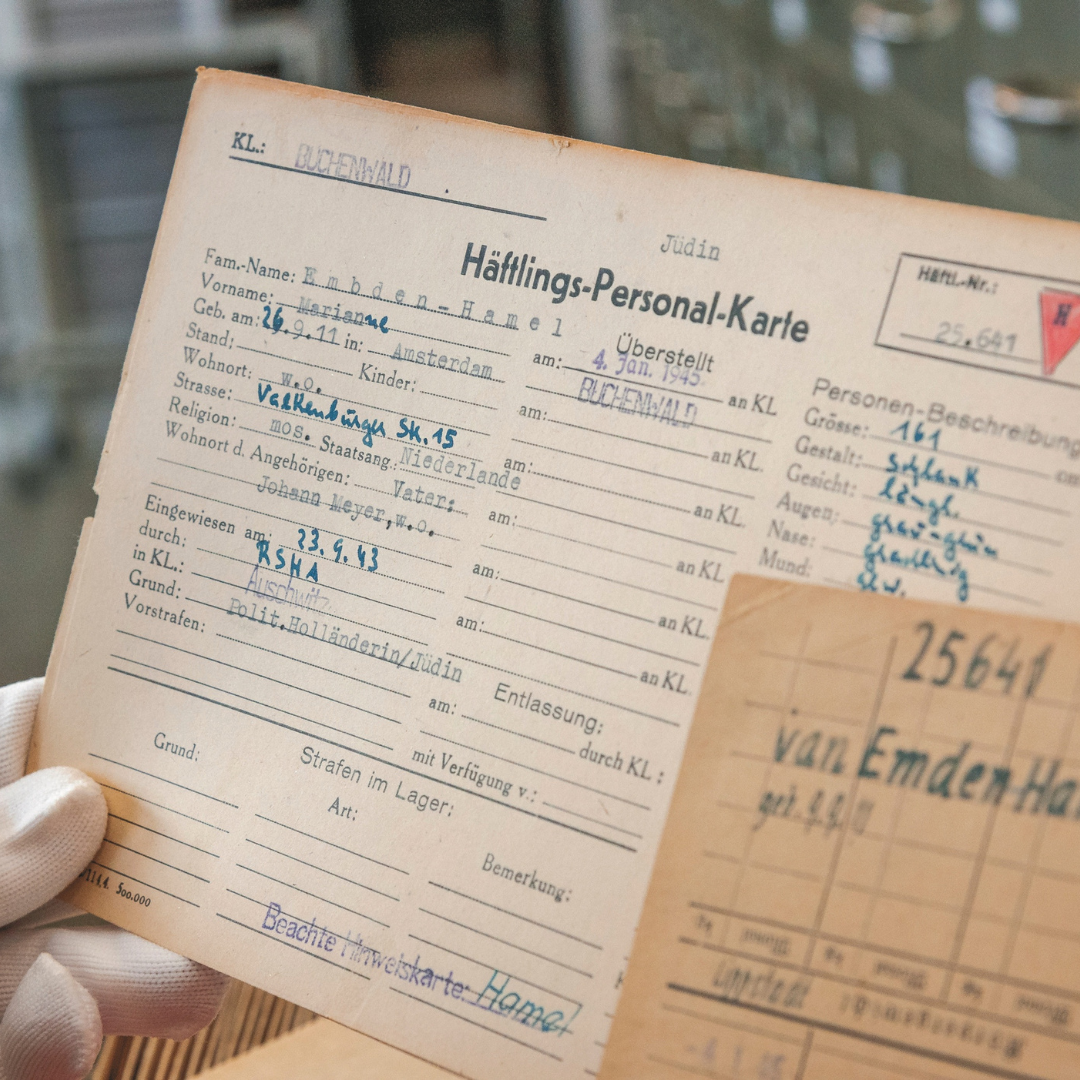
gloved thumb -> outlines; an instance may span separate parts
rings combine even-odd
[[[67,969],[47,953],[41,953],[23,978],[0,1022],[0,1080],[82,1080],[92,1067],[102,1042],[102,1025],[98,1008],[92,995],[77,982]]]
[[[59,927],[25,931],[9,930],[0,936],[0,1012],[7,1001],[14,1002],[40,954],[47,954],[61,965],[95,1000],[105,1034],[149,1035],[183,1040],[210,1022],[217,1013],[229,981],[227,977],[126,932],[105,925],[79,929]]]
[[[41,906],[68,885],[88,863],[101,844],[107,823],[107,806],[99,785],[79,770],[66,767],[54,767],[29,774],[0,789],[0,900],[0,926],[8,924]]]

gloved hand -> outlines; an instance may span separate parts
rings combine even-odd
[[[101,844],[107,824],[107,805],[98,784],[77,769],[56,766],[23,776],[32,727],[44,680],[36,679],[0,688],[0,928],[0,1080],[79,1080],[92,1068],[104,1034],[145,1035],[184,1039],[210,1022],[217,1013],[229,980],[224,975],[108,925],[71,927],[71,920],[93,921],[72,906],[53,898],[85,868]]]

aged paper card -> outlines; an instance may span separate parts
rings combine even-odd
[[[1076,1075],[1080,975],[1080,627],[738,575],[730,586],[600,1080],[702,1076],[749,1080],[896,1080],[903,1077],[1065,1080]]]
[[[1080,227],[659,159],[241,75],[205,71],[196,85],[97,481],[98,514],[85,528],[53,653],[32,764],[75,764],[104,784],[112,813],[106,842],[70,898],[122,926],[381,1039],[481,1080],[592,1074],[601,1056],[728,581],[735,570],[1064,619],[1080,609],[1075,516],[1080,506],[1080,353],[1066,347],[1079,294]]]

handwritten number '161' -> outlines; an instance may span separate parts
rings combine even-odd
[[[1009,695],[1025,662],[1013,659],[1020,643],[1016,638],[1003,651],[1000,645],[995,646],[999,636],[992,633],[984,637],[969,655],[963,645],[967,639],[966,634],[954,629],[946,634],[935,654],[934,672],[928,677],[932,685],[940,687],[950,686],[959,671],[963,671],[963,678],[956,680],[959,688],[978,691],[984,684],[996,664],[993,677],[1002,683],[1002,694]],[[927,677],[922,670],[936,633],[935,625],[929,621],[922,621],[914,628],[923,638],[914,658],[901,677],[906,680],[921,681]],[[1034,695],[1045,673],[1053,647],[1048,646],[1028,661],[1028,675],[1022,695],[1029,698]]]
[[[276,333],[280,330],[283,325],[282,308],[280,305],[274,313],[271,323],[271,305],[264,305],[264,314],[263,327]]]

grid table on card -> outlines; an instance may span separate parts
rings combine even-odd
[[[710,954],[684,964],[681,976],[667,982],[660,1009],[714,1029],[717,1037],[685,1041],[675,1057],[656,1046],[647,1056],[660,1067],[726,1079],[819,1080],[841,1064],[868,1080],[909,1076],[937,1080],[990,1075],[1016,1080],[1043,1077],[1020,1062],[1029,1035],[1058,1042],[1058,1052],[1080,1052],[1070,1019],[1080,1000],[1080,974],[1080,950],[1080,934],[1067,913],[1080,911],[1080,879],[1069,837],[1054,819],[1077,816],[1076,783],[1066,777],[1080,767],[1080,679],[1072,635],[1056,635],[1024,670],[1042,672],[1055,649],[1055,687],[1022,672],[1003,634],[977,640],[953,630],[943,652],[963,641],[967,650],[957,677],[943,680],[927,671],[948,631],[924,620],[906,636],[870,632],[843,657],[810,618],[787,628],[785,639],[747,653],[744,684],[755,688],[712,776],[712,823],[699,832],[701,869],[685,891],[681,955]],[[799,1010],[810,985],[834,988],[832,1015],[811,1017]],[[744,994],[752,963],[765,957],[778,996]],[[926,1031],[956,1035],[956,1053],[918,1043]],[[872,1016],[895,1022],[894,1038],[855,1022]],[[934,647],[912,656],[921,632]],[[947,829],[940,827],[943,800],[951,805]],[[721,1031],[740,1040],[723,1053]],[[997,647],[992,665],[980,658]],[[802,774],[797,796],[792,773]]]

